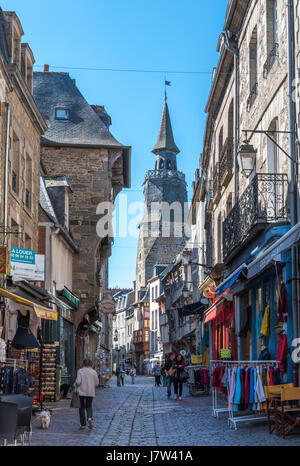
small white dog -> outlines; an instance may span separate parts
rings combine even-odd
[[[41,423],[42,429],[48,429],[50,425],[50,412],[48,411],[42,411],[41,414]]]

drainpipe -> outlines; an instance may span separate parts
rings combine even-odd
[[[237,155],[239,135],[239,73],[239,52],[237,48],[232,48],[229,43],[228,31],[223,32],[225,41],[225,45],[226,49],[234,55],[234,70],[235,78],[234,101],[234,119],[233,124],[234,128],[233,149],[233,176],[234,180],[233,195],[233,206],[237,203],[238,189],[238,172]]]
[[[294,88],[295,70],[294,59],[295,61],[294,31],[293,18],[294,20],[293,7],[293,0],[287,0],[287,20],[288,66],[288,85],[289,91],[288,96],[289,130],[291,132],[289,136],[289,151],[292,159],[289,164],[289,171],[290,185],[289,189],[290,205],[291,226],[293,227],[298,221],[297,208],[297,170],[295,170],[297,158],[297,154],[295,148],[295,134],[293,133],[296,129],[295,106],[293,99]],[[298,303],[298,276],[297,253],[297,248],[293,247],[291,250],[292,260],[292,303],[293,325],[293,337],[297,338],[299,334],[298,324],[299,326],[298,317],[299,308]],[[299,383],[298,364],[293,363],[293,381],[297,387]]]
[[[6,248],[7,244],[7,235],[8,213],[8,166],[9,144],[9,140],[10,118],[10,107],[9,103],[5,102],[6,114],[6,130],[5,149],[4,172],[4,187],[3,198],[4,196],[3,203],[3,244]],[[2,318],[3,324],[3,338],[5,338],[5,329],[6,313],[4,309],[3,312]],[[3,288],[5,289],[7,285],[6,280],[6,274],[3,277]]]
[[[4,241],[3,242],[4,246],[7,246],[7,232],[6,232],[8,224],[8,167],[9,145],[9,139],[10,117],[10,107],[9,103],[5,103],[6,111],[6,134],[5,153],[4,176],[4,206],[3,215],[4,237]]]

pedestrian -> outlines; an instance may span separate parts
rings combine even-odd
[[[87,413],[88,427],[91,429],[93,426],[93,412],[92,407],[93,399],[95,396],[95,387],[99,385],[99,381],[98,376],[96,372],[92,366],[92,361],[89,359],[84,359],[83,361],[82,368],[78,370],[77,377],[75,383],[75,387],[77,388],[80,400],[81,407],[79,409],[79,413],[81,426],[80,429],[85,429],[86,425],[86,415]]]
[[[176,373],[174,376],[174,390],[175,394],[174,398],[177,399],[178,395],[178,387],[179,389],[179,400],[183,399],[182,398],[183,384],[186,380],[185,373],[185,362],[183,357],[180,353],[176,355],[175,361],[175,365]]]
[[[171,396],[171,389],[175,372],[176,372],[174,368],[175,364],[176,352],[171,352],[173,353],[166,354],[165,363],[163,369],[167,377],[167,395],[169,399]]]
[[[131,367],[129,374],[131,377],[132,384],[136,384],[135,383],[136,369],[133,367]]]
[[[120,382],[118,384],[119,386],[121,381],[121,385],[124,386],[125,372],[125,371],[122,364],[121,365],[120,363],[119,368],[117,372],[118,381]]]
[[[159,387],[161,384],[161,367],[159,363],[157,362],[154,366],[152,371],[154,376],[155,376],[155,386]]]

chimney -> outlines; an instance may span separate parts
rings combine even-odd
[[[44,72],[49,72],[49,66],[50,65],[46,64],[44,66]]]

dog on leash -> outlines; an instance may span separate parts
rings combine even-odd
[[[48,411],[42,411],[41,414],[41,425],[42,429],[48,429],[50,425],[50,412]]]

